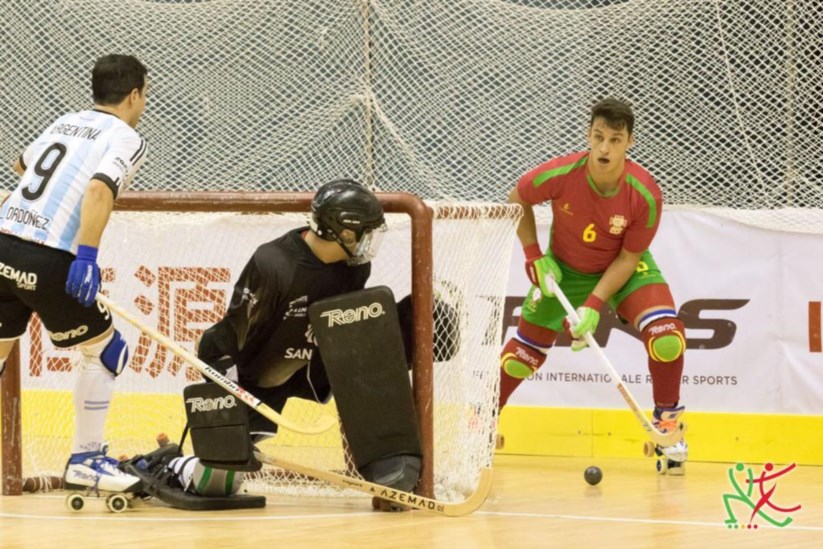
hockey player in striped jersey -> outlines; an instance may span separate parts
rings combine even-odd
[[[0,373],[15,341],[24,334],[33,311],[39,315],[54,346],[61,348],[75,347],[79,352],[79,370],[74,393],[76,420],[71,453],[64,475],[68,487],[87,487],[107,491],[126,491],[132,489],[139,479],[118,470],[117,461],[106,456],[104,428],[115,379],[128,360],[127,343],[113,326],[109,312],[94,301],[101,282],[96,254],[117,194],[124,190],[146,158],[146,143],[135,130],[146,105],[147,69],[137,58],[125,55],[106,55],[97,60],[92,70],[93,109],[61,115],[15,161],[14,168],[22,180],[0,207]]]
[[[662,193],[651,175],[640,165],[626,158],[626,152],[634,141],[634,115],[630,106],[623,101],[607,98],[594,105],[590,117],[588,137],[590,150],[571,154],[545,162],[522,176],[509,196],[509,201],[523,206],[524,215],[516,231],[524,250],[528,277],[533,285],[524,301],[516,335],[506,343],[501,356],[501,409],[520,383],[543,365],[547,352],[565,326],[573,339],[571,348],[576,351],[586,347],[585,335],[595,333],[603,306],[607,304],[640,333],[647,354],[653,389],[655,427],[663,432],[675,428],[684,409],[679,403],[685,346],[684,325],[678,317],[670,289],[648,249],[657,231],[662,209]],[[658,449],[660,473],[682,474],[688,451],[684,440],[673,446]],[[551,200],[553,218],[548,249],[544,254],[538,241],[533,206]],[[577,311],[580,322],[571,326],[564,309],[544,280],[550,275],[559,285]]]

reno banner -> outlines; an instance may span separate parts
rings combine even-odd
[[[651,250],[669,283],[685,326],[688,346],[681,391],[682,402],[689,410],[756,413],[823,414],[823,353],[821,349],[821,303],[823,299],[823,235],[769,231],[701,212],[666,210]],[[593,351],[572,352],[564,336],[549,353],[546,364],[514,393],[509,403],[515,405],[564,407],[617,408],[625,406]],[[642,407],[652,408],[651,387],[643,345],[611,311],[603,311],[596,338]],[[528,289],[521,251],[517,245],[513,255],[505,319],[508,337],[514,333],[523,297]],[[546,248],[549,226],[541,223],[538,228],[542,247]]]

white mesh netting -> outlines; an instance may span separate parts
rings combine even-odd
[[[508,275],[507,261],[500,261],[499,250],[511,250],[519,211],[516,207],[477,204],[461,209],[436,207],[433,237],[435,294],[458,310],[458,330],[444,330],[459,336],[456,354],[446,362],[434,363],[434,468],[435,494],[441,499],[460,500],[475,487],[480,468],[491,465],[499,378],[497,356],[502,335],[502,307]],[[101,272],[111,298],[168,337],[191,350],[197,335],[223,315],[231,288],[255,248],[293,227],[307,224],[307,216],[296,214],[239,215],[164,213],[115,213],[101,245]],[[182,387],[202,377],[195,371],[121,319],[114,320],[130,344],[131,359],[124,373],[118,377],[106,432],[113,456],[151,452],[157,433],[166,432],[173,441],[180,436],[185,421]],[[62,475],[73,431],[71,352],[54,350],[38,321],[22,341],[23,476]],[[262,445],[266,451],[305,466],[353,474],[337,428],[320,436],[298,435],[285,430]],[[389,214],[389,229],[374,262],[369,284],[390,286],[399,301],[411,288],[410,218],[401,214]],[[332,495],[337,491],[299,476],[268,468],[248,487],[255,492]],[[323,406],[292,398],[283,415],[302,424],[311,423],[320,414],[336,414],[334,404]]]
[[[133,188],[159,190],[310,190],[329,178],[347,176],[362,179],[385,191],[406,190],[427,199],[502,201],[518,175],[550,156],[584,148],[588,108],[607,93],[626,98],[637,107],[637,144],[632,154],[659,179],[668,204],[707,207],[745,222],[783,230],[823,232],[822,91],[823,4],[815,0],[465,0],[410,2],[406,0],[221,0],[203,1],[7,0],[2,3],[0,54],[4,60],[0,88],[1,158],[11,159],[59,113],[90,106],[90,69],[96,56],[112,51],[135,53],[150,67],[150,103],[140,129],[150,143],[149,157]],[[0,186],[10,188],[15,176],[6,170],[0,176]]]

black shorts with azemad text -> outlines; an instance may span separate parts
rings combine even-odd
[[[79,344],[98,336],[108,330],[112,323],[110,313],[103,307],[95,303],[87,309],[64,291],[69,268],[75,257],[70,253],[31,242],[6,234],[0,234],[0,339],[14,339],[24,334],[33,311],[37,313],[49,333],[50,338],[55,347],[65,348]]]

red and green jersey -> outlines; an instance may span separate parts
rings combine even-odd
[[[587,167],[589,152],[578,152],[545,162],[522,176],[518,183],[518,193],[522,200],[533,205],[550,200],[553,214],[550,248],[555,257],[576,271],[587,273],[602,273],[615,258],[622,248],[639,254],[648,248],[657,230],[662,207],[662,193],[651,175],[640,165],[627,159],[617,192],[607,197],[600,194],[589,177]]]

